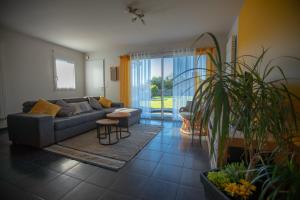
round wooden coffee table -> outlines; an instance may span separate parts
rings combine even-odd
[[[118,125],[117,125],[119,129],[120,137],[121,139],[129,137],[131,134],[130,130],[129,132],[129,128],[128,126],[124,127],[122,127],[121,121],[122,119],[130,117],[130,113],[126,112],[112,112],[114,113],[110,113],[105,116],[109,119],[118,120],[120,121]],[[122,133],[125,133],[124,137],[123,135],[122,137]],[[126,128],[126,130],[125,130],[121,128]]]
[[[103,145],[111,145],[115,144],[119,142],[118,130],[117,125],[119,124],[119,120],[106,119],[96,120],[97,128],[97,138],[99,139],[99,143]],[[115,133],[115,140],[112,141],[111,138],[111,134],[114,133]],[[103,127],[104,127],[104,131],[102,134],[100,128]],[[115,127],[115,131],[112,131],[112,127]],[[108,140],[107,138],[108,136]]]

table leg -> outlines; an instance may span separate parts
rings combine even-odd
[[[111,126],[108,126],[108,134],[109,140],[109,144],[111,144]]]
[[[131,134],[131,132],[130,132],[128,127],[127,126],[125,131],[121,129],[123,128],[121,126],[120,128],[120,139],[128,138]],[[127,135],[123,136],[122,137],[122,133],[127,133]]]
[[[117,126],[115,126],[116,132],[116,136],[119,141],[120,138],[120,133],[119,129],[121,129]]]
[[[115,129],[113,129],[112,125],[104,125],[105,135],[105,137],[101,137],[101,133],[100,132],[99,142],[100,144],[105,145],[111,145],[115,144],[119,142],[119,138],[118,136],[119,132],[117,128],[117,126],[115,126]],[[112,138],[111,134],[113,134],[113,133],[117,134],[115,135],[115,139]],[[107,137],[108,135],[108,139]]]

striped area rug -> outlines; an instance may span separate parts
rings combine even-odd
[[[130,137],[122,139],[116,144],[112,145],[103,145],[99,144],[98,138],[96,136],[98,131],[94,130],[88,132],[71,138],[45,148],[44,149],[48,151],[52,152],[84,162],[98,166],[114,170],[118,170],[121,168],[130,160],[150,141],[161,131],[162,126],[152,125],[138,124],[130,127],[129,129],[131,133]]]

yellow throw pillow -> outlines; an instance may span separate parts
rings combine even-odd
[[[106,108],[110,108],[112,103],[112,101],[104,97],[100,97],[99,102],[102,106]]]
[[[43,114],[50,115],[54,117],[55,117],[57,113],[58,113],[61,108],[60,106],[53,104],[43,99],[39,99],[35,105],[33,107],[29,113],[32,114]]]

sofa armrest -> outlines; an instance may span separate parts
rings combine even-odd
[[[120,102],[113,102],[111,106],[112,107],[119,108],[123,108],[124,107],[124,103]]]
[[[46,115],[36,115],[21,113],[17,114],[12,114],[8,115],[7,119],[8,127],[9,138],[13,143],[17,144],[21,144],[33,146],[41,148],[49,145],[55,143],[54,126],[54,120],[52,116]]]

